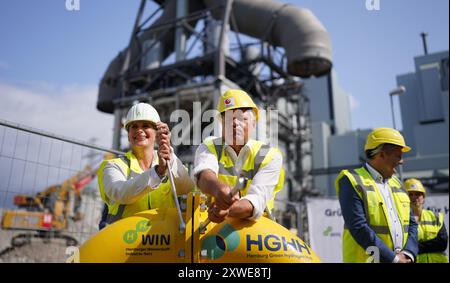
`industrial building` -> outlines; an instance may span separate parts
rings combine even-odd
[[[285,178],[283,189],[277,194],[272,214],[267,208],[266,216],[252,222],[233,217],[212,225],[206,196],[193,187],[188,194],[177,196],[173,176],[168,173],[175,207],[155,207],[146,199],[147,210],[127,217],[103,230],[96,225],[111,206],[104,193],[101,176],[99,184],[100,198],[97,189],[82,196],[80,191],[105,167],[87,167],[57,186],[50,187],[35,197],[14,194],[14,204],[25,211],[4,211],[3,229],[37,231],[34,236],[50,244],[50,238],[68,239],[66,246],[80,244],[66,262],[80,262],[80,248],[82,256],[81,262],[252,262],[341,262],[342,235],[344,226],[340,204],[336,197],[335,180],[340,170],[360,167],[365,161],[364,144],[371,129],[352,129],[350,100],[333,67],[331,43],[329,33],[311,11],[300,7],[268,0],[154,0],[150,9],[148,0],[141,0],[129,41],[110,63],[100,82],[96,109],[114,116],[112,149],[107,149],[3,122],[3,126],[49,138],[72,144],[71,161],[74,144],[95,150],[122,155],[128,150],[128,135],[123,126],[128,109],[140,102],[147,102],[156,108],[163,122],[169,124],[174,152],[192,173],[195,150],[205,138],[219,133],[220,124],[210,112],[215,109],[222,94],[228,89],[242,89],[250,94],[260,110],[254,138],[279,148],[283,154]],[[414,58],[415,72],[396,76],[398,88],[390,93],[391,105],[394,98],[400,102],[403,134],[412,151],[404,155],[405,165],[400,168],[400,178],[418,178],[435,194],[426,201],[447,212],[445,222],[448,228],[448,178],[449,174],[448,149],[448,51],[428,54],[424,36],[425,54]],[[24,252],[17,248],[34,244],[28,234],[11,235],[11,247],[0,248],[0,261],[13,261]],[[28,219],[30,214],[47,226],[31,226],[28,220],[16,226],[16,219]],[[230,196],[240,190],[238,183],[246,184],[233,172],[238,180]],[[47,199],[56,200],[58,211],[47,204]],[[154,243],[167,245],[162,248],[151,247]],[[60,223],[59,230],[52,229],[52,225]],[[65,148],[61,145],[60,161]],[[127,175],[132,171],[130,161]],[[71,237],[74,231],[81,235]]]
[[[405,155],[404,177],[418,177],[433,192],[448,192],[449,165],[449,51],[433,53],[421,55],[414,58],[415,72],[397,76],[397,84],[405,87],[405,93],[400,96],[400,103],[404,137],[412,145],[412,151]]]
[[[448,193],[449,157],[448,92],[448,51],[421,55],[414,58],[415,66],[415,72],[397,76],[397,84],[405,89],[400,96],[401,117],[403,126],[401,130],[413,150],[404,156],[404,163],[402,173],[402,178],[419,178],[433,192]],[[334,181],[339,171],[345,168],[357,168],[365,160],[364,145],[367,135],[373,129],[351,130],[350,121],[350,107],[348,95],[339,85],[336,74],[332,72],[329,76],[305,80],[305,95],[309,98],[311,115],[313,150],[313,171],[315,188],[324,196],[335,196]]]

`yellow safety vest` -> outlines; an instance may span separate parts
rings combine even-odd
[[[354,189],[363,202],[366,219],[369,226],[377,235],[390,249],[394,250],[393,242],[390,232],[392,229],[388,220],[388,212],[382,196],[375,182],[369,172],[363,166],[351,172],[348,170],[342,170],[336,180],[335,184],[338,197],[340,191],[339,182],[345,175],[350,181]],[[400,180],[394,176],[387,181],[392,191],[393,200],[403,227],[403,247],[408,239],[408,232],[410,217],[410,200]],[[368,261],[370,256],[356,241],[352,236],[348,228],[344,224],[343,241],[343,262],[356,262],[363,263]]]
[[[429,210],[422,210],[422,211],[418,228],[418,241],[423,242],[431,240],[437,237],[439,231],[444,224],[444,219],[442,213],[436,214]],[[417,257],[417,263],[448,263],[448,258],[444,252],[440,253],[419,253]]]
[[[276,153],[282,153],[279,149],[275,148],[256,140],[248,140],[249,149],[247,158],[242,167],[241,172],[236,172],[235,166],[232,159],[225,153],[223,142],[221,138],[213,137],[205,139],[204,143],[207,147],[209,151],[217,157],[219,166],[218,179],[231,187],[234,187],[237,181],[238,177],[243,176],[248,179],[247,185],[240,193],[241,196],[245,196],[251,183],[251,181],[258,171],[261,168],[267,165],[273,158]],[[267,202],[267,207],[270,213],[273,209],[275,196],[283,187],[284,183],[284,175],[285,175],[283,166],[281,166],[280,175],[277,183],[274,189],[274,193],[271,199]]]
[[[172,195],[170,183],[166,181],[161,183],[158,187],[142,197],[137,201],[131,204],[126,204],[115,203],[111,204],[109,199],[104,192],[103,177],[103,169],[108,162],[114,163],[121,167],[122,171],[126,172],[128,179],[133,177],[129,176],[132,171],[138,174],[144,173],[132,151],[128,151],[125,155],[118,158],[103,161],[98,171],[98,181],[101,198],[103,199],[108,206],[108,215],[106,221],[109,225],[110,224],[120,219],[128,217],[142,211],[157,208],[168,208],[175,207],[175,203]],[[158,158],[156,154],[154,154],[154,158]]]

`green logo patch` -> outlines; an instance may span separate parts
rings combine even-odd
[[[136,225],[136,231],[141,232],[146,232],[150,229],[151,225],[150,226],[150,221],[146,220],[143,220],[139,221]]]
[[[139,231],[141,233],[143,233],[149,231],[151,227],[150,221],[148,220],[142,220],[138,222],[137,222],[135,228],[136,226],[135,230],[129,230],[124,233],[122,238],[124,242],[128,244],[132,244],[137,240]]]
[[[137,231],[133,230],[129,230],[125,232],[123,236],[123,241],[128,244],[130,244],[134,243],[137,239]]]

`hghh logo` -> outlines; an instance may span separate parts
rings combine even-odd
[[[71,11],[79,11],[80,9],[80,0],[66,0],[65,4],[66,10]]]
[[[247,234],[246,237],[246,245],[247,251],[252,251],[252,247],[256,247],[258,251],[268,250],[269,251],[281,251],[279,250],[294,252],[302,253],[307,252],[310,256],[311,252],[305,243],[301,244],[297,239],[291,237],[287,238],[283,236],[279,236],[271,234],[265,235],[257,235],[256,238],[251,235]]]
[[[147,232],[150,228],[151,227],[150,222],[149,220],[142,220],[138,222],[137,222],[135,230],[129,230],[124,233],[122,237],[123,241],[128,244],[132,244],[133,243],[137,240],[138,236],[138,232]]]
[[[380,0],[366,0],[366,9],[369,11],[379,11],[380,9]]]
[[[240,238],[238,232],[229,224],[227,224],[218,231],[217,235],[211,235],[205,238],[202,243],[202,251],[206,249],[207,253],[206,256],[210,259],[217,259],[223,256],[225,252],[231,252],[235,250],[238,246],[240,242]]]

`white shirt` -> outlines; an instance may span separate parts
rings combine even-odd
[[[247,199],[254,207],[252,216],[247,219],[256,220],[262,216],[269,200],[273,197],[274,189],[278,182],[282,165],[282,155],[278,153],[274,155],[272,160],[258,171],[253,178],[246,195],[241,198],[243,199]],[[194,162],[194,176],[196,184],[197,182],[197,175],[203,170],[208,169],[212,171],[217,175],[219,170],[218,159],[214,154],[210,152],[206,145],[202,143],[199,146],[196,151]],[[224,149],[226,155],[232,159],[236,172],[240,172],[247,158],[247,155],[250,148],[248,142],[240,151],[238,156],[231,146],[225,144]]]
[[[154,166],[158,164],[156,151],[154,151],[154,157],[150,168],[140,174],[133,171],[130,172],[130,178],[127,178],[126,174],[118,164],[111,162],[107,162],[103,170],[103,178],[104,192],[109,199],[111,204],[117,203],[124,204],[130,204],[136,202],[146,194],[157,188],[161,184],[161,179],[157,174]],[[181,162],[173,152],[170,163],[178,196],[179,195],[189,192],[194,187],[194,183],[190,177],[188,172]]]
[[[396,207],[394,203],[392,194],[391,189],[388,183],[389,179],[383,179],[382,175],[375,169],[366,162],[366,167],[374,180],[384,200],[384,203],[388,212],[388,217],[387,221],[389,222],[391,228],[391,237],[393,241],[394,251],[400,252],[402,250],[403,242],[403,226],[400,220]],[[412,259],[414,258],[409,252],[402,251]],[[393,260],[396,262],[396,259]]]

